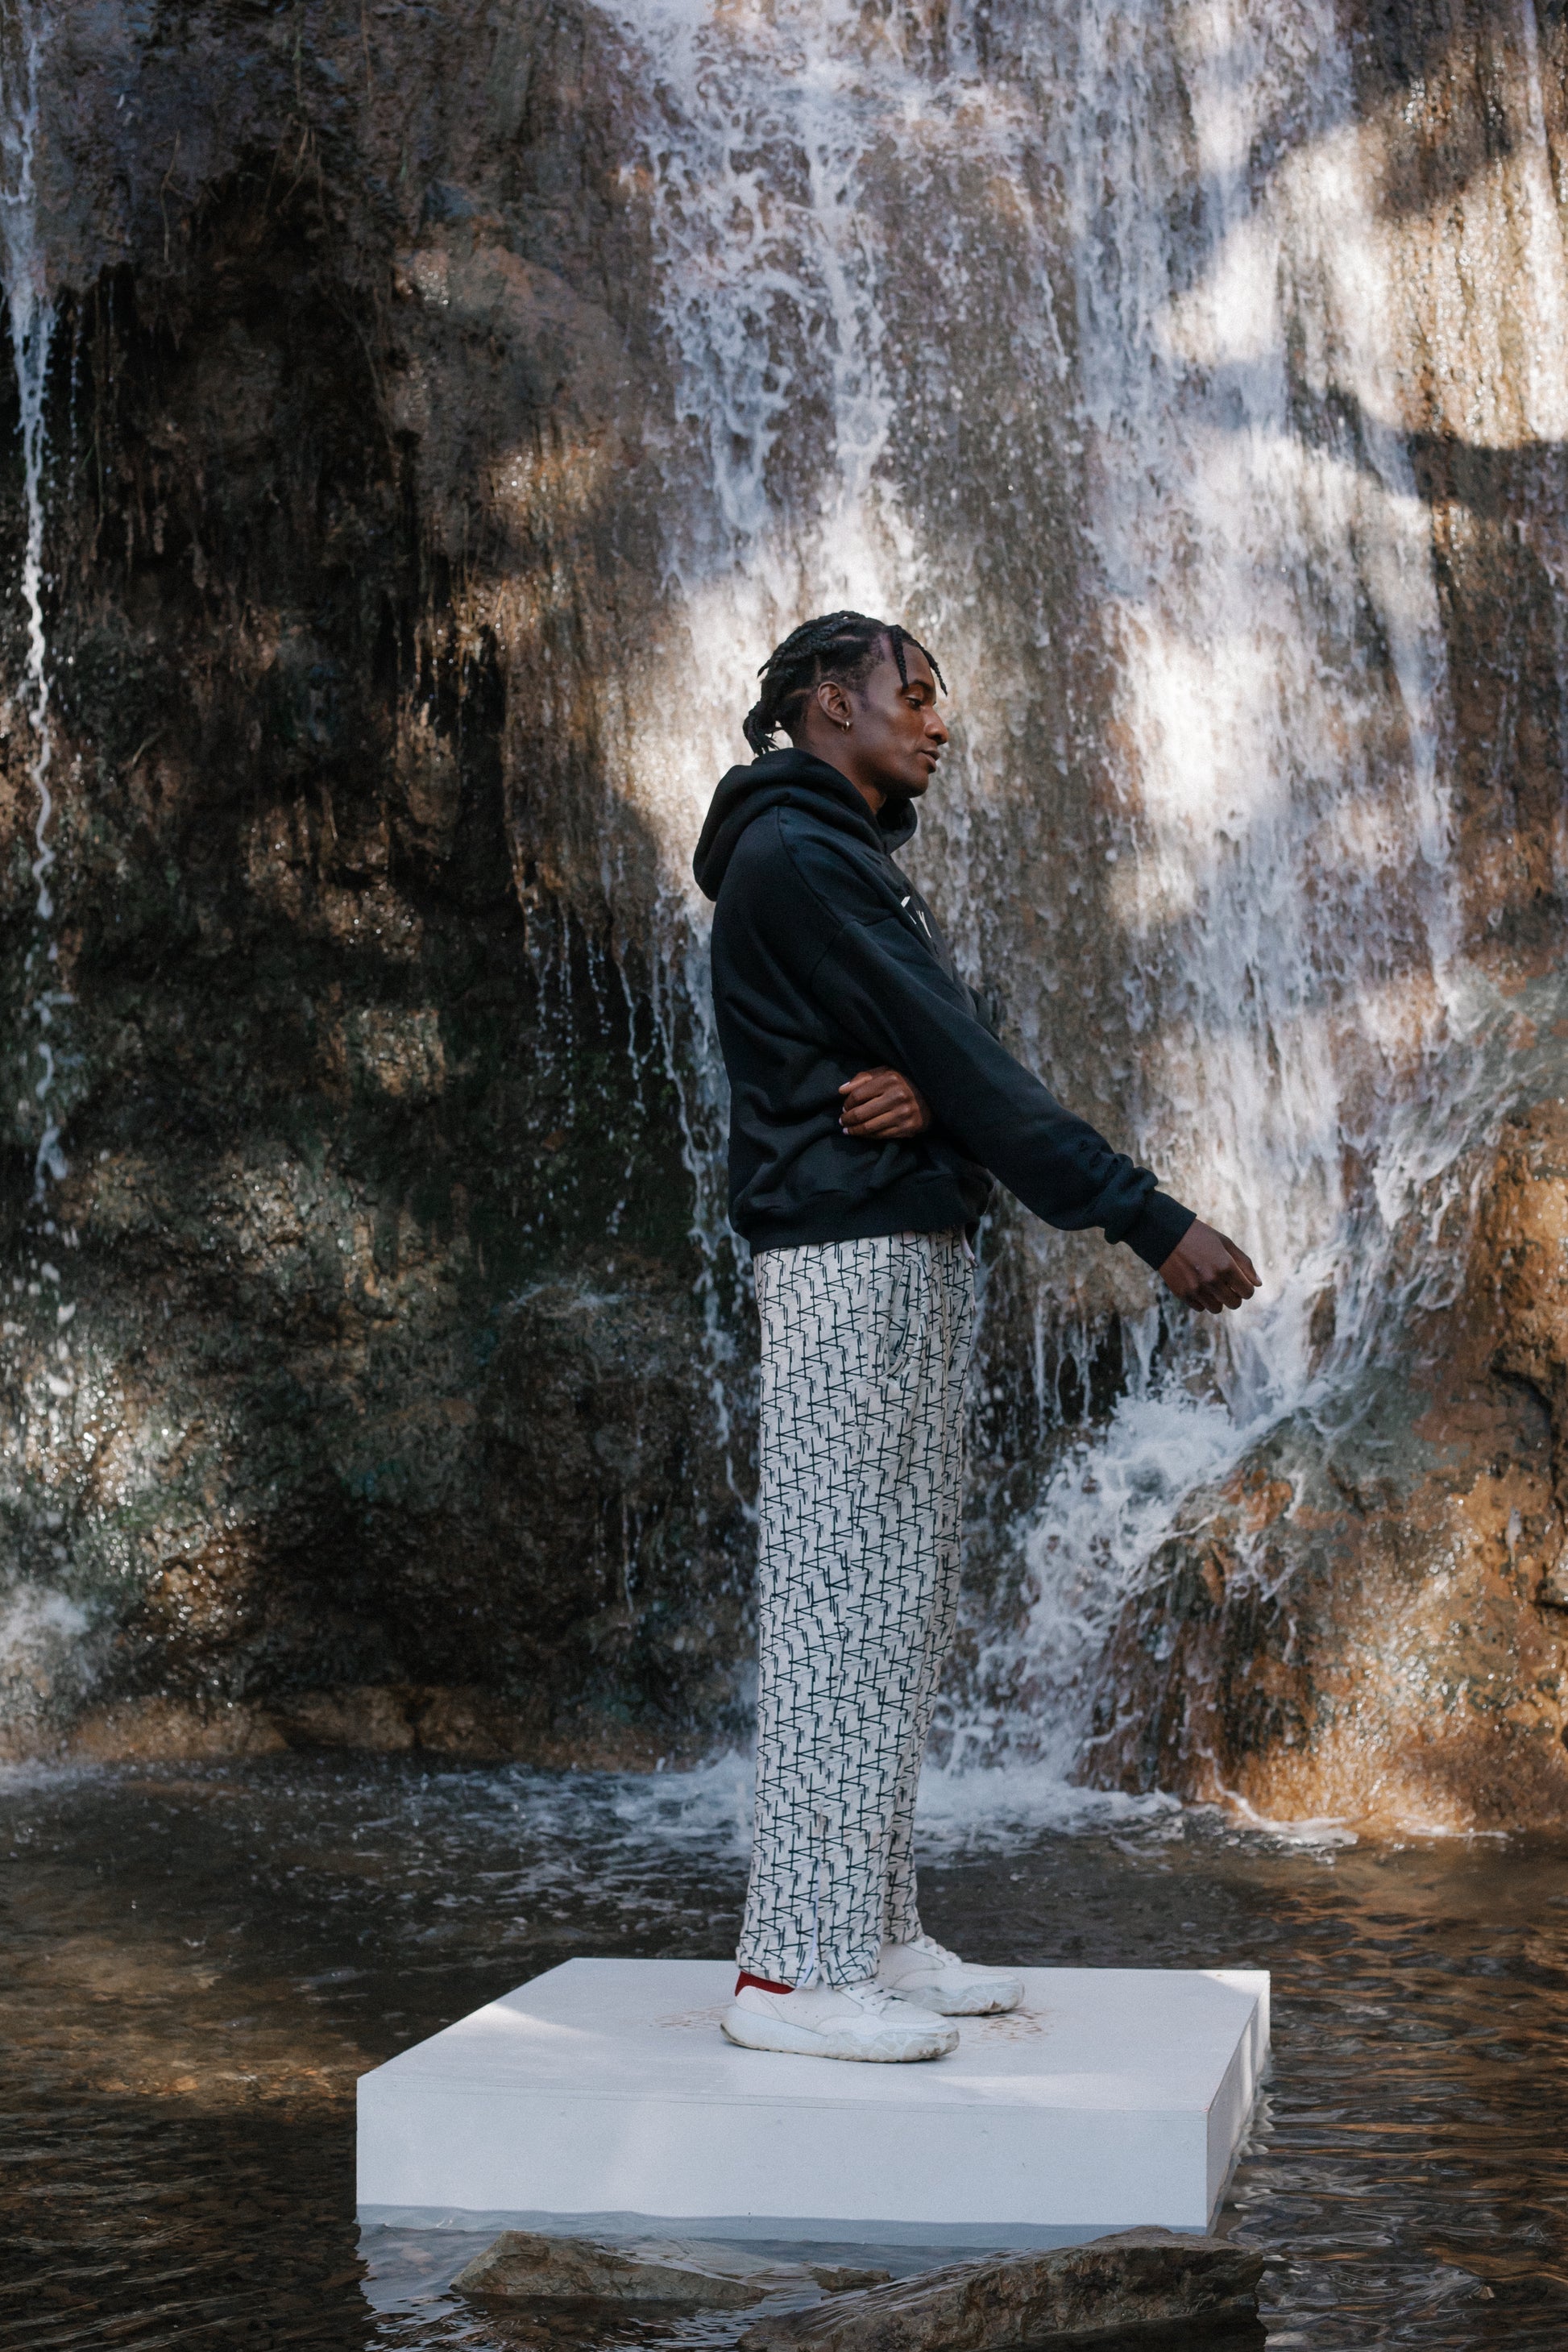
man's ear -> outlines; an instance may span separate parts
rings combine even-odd
[[[853,709],[843,684],[836,679],[825,679],[819,683],[816,692],[817,704],[824,716],[837,728],[842,728],[852,722]]]

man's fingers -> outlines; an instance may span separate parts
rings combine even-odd
[[[847,1107],[842,1116],[842,1124],[852,1129],[864,1125],[868,1119],[900,1114],[913,1109],[907,1097],[900,1093],[889,1092],[866,1098]]]
[[[1261,1285],[1252,1261],[1227,1237],[1196,1220],[1160,1269],[1162,1277],[1178,1299],[1201,1312],[1219,1314],[1240,1307]]]
[[[914,1136],[921,1131],[929,1120],[929,1111],[918,1093],[902,1074],[885,1066],[858,1074],[837,1090],[844,1098],[840,1124],[848,1135],[879,1139]]]
[[[1219,1238],[1236,1266],[1240,1270],[1252,1290],[1261,1286],[1260,1277],[1249,1257],[1227,1236],[1221,1234]]]
[[[1193,1301],[1208,1312],[1222,1313],[1227,1309],[1240,1307],[1251,1294],[1250,1287],[1235,1274],[1227,1271],[1214,1275],[1198,1285],[1193,1294]]]
[[[844,1124],[844,1131],[851,1137],[881,1139],[889,1138],[911,1136],[921,1131],[921,1123],[914,1113],[900,1109],[884,1112],[872,1118]]]
[[[923,1124],[918,1106],[910,1102],[906,1096],[900,1095],[878,1098],[846,1112],[841,1121],[844,1130],[851,1135],[918,1132]]]
[[[846,1129],[847,1133],[858,1138],[881,1140],[906,1138],[920,1132],[919,1123],[913,1116],[906,1112],[884,1114],[878,1118]]]
[[[907,1099],[898,1088],[874,1086],[847,1097],[845,1103],[843,1115],[847,1118],[865,1116],[870,1112]]]

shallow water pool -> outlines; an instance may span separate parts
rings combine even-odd
[[[559,2347],[735,2341],[746,2315],[681,2324],[498,2321],[446,2291],[473,2245],[447,2235],[355,2231],[353,2086],[359,2073],[510,1986],[576,1953],[709,1957],[732,1948],[742,1883],[747,1789],[736,1765],[648,1780],[433,1768],[416,1759],[312,1763],[295,1757],[238,1765],[10,1775],[0,1787],[0,2066],[4,2067],[5,2334],[18,2346]],[[1037,1964],[1268,1967],[1275,1985],[1275,2074],[1226,2203],[1223,2229],[1284,2258],[1264,2286],[1270,2349],[1379,2345],[1562,2352],[1568,2339],[1568,1845],[1521,1841],[1382,1846],[1290,1841],[1157,1804],[1089,1801],[1026,1780],[978,1775],[930,1783],[923,1881],[926,1925],[975,1958]]]

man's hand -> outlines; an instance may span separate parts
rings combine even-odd
[[[877,1067],[860,1073],[838,1089],[844,1101],[840,1126],[847,1135],[882,1141],[906,1139],[921,1133],[931,1123],[930,1106],[909,1080],[891,1067]]]
[[[1159,1270],[1161,1277],[1176,1297],[1194,1308],[1215,1314],[1240,1307],[1259,1286],[1259,1278],[1249,1259],[1234,1243],[1200,1220],[1194,1222]]]

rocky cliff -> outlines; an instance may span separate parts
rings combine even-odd
[[[647,1763],[728,1735],[745,1718],[751,1414],[744,1276],[721,1231],[718,1088],[684,856],[761,657],[805,607],[894,604],[939,647],[957,686],[953,771],[922,839],[920,871],[1023,1054],[1255,1250],[1273,1318],[1219,1345],[1163,1320],[1142,1271],[1002,1213],[988,1236],[972,1616],[949,1728],[1056,1753],[1093,1776],[1283,1810],[1461,1822],[1558,1819],[1565,1806],[1560,1008],[1566,736],[1562,30],[1556,16],[1463,6],[1119,12],[796,4],[766,10],[366,0],[69,8],[30,0],[4,25],[11,316],[47,328],[18,354],[0,520],[15,582],[39,526],[38,639],[20,593],[5,603],[4,986],[19,1046],[5,1116],[7,1738],[96,1753],[351,1742]],[[1158,1391],[1192,1401],[1212,1451],[1080,1559],[1051,1517],[1072,1449],[1126,1460],[1124,1406]]]
[[[595,709],[646,628],[660,559],[637,439],[658,369],[648,322],[647,235],[619,179],[615,109],[582,21],[555,10],[62,10],[45,22],[39,209],[58,320],[48,385],[48,640],[55,788],[57,1089],[7,1103],[8,1220],[26,1278],[8,1323],[8,1547],[20,1570],[18,1674],[48,1678],[49,1713],[116,1703],[89,1740],[270,1741],[281,1697],[329,1689],[354,1694],[289,1729],[409,1741],[429,1706],[377,1707],[363,1687],[480,1685],[507,1695],[499,1738],[549,1755],[568,1706],[574,1752],[655,1753],[723,1727],[744,1635],[744,1519],[712,1409],[676,1081],[681,1018],[651,1000],[651,863],[595,761]],[[38,992],[28,730],[8,738],[8,994],[22,1032]],[[37,1143],[58,1117],[69,1169],[33,1196]],[[7,526],[20,534],[23,483],[12,473]]]

